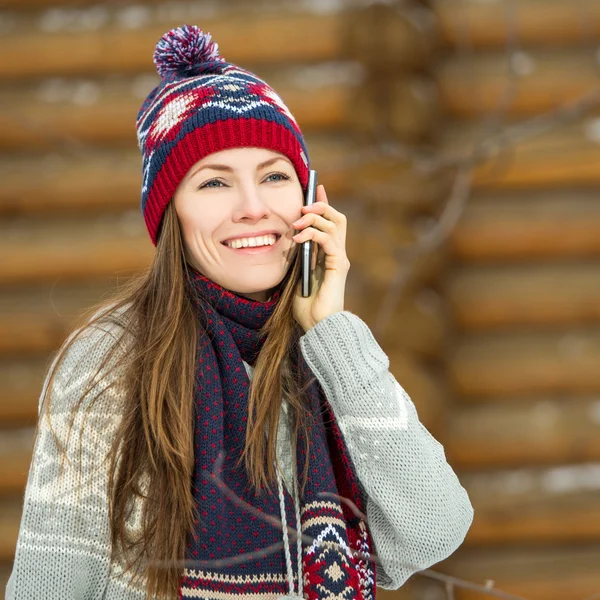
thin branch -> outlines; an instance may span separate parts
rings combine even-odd
[[[458,587],[478,591],[503,600],[526,600],[526,599],[495,589],[488,584],[482,585],[434,571],[429,568],[415,573],[421,576],[445,583],[447,591]],[[282,530],[282,524],[279,518],[263,513],[238,496],[234,491],[230,489],[218,475],[221,471],[224,461],[224,455],[222,451],[214,464],[212,474],[204,474],[205,480],[210,479],[224,493],[228,496],[235,505],[243,509],[260,519],[269,523]],[[270,554],[281,549],[283,545],[281,541],[265,549],[225,559],[194,561],[190,560],[184,561],[186,567],[191,569],[195,566],[208,567],[221,567],[246,561],[253,558],[259,558],[265,554]],[[368,525],[368,520],[366,515],[360,511],[350,499],[328,492],[321,492],[321,496],[336,498],[345,504]],[[350,549],[352,556],[375,564],[382,568],[381,560],[374,554],[369,555],[360,551]],[[315,538],[301,532],[300,537],[305,545],[311,545],[315,542]],[[288,527],[288,531],[295,541],[297,533],[293,527]],[[334,542],[328,542],[342,552],[346,551]],[[398,562],[402,562],[399,557]]]
[[[374,328],[375,335],[383,335],[387,328],[418,259],[438,247],[448,238],[464,211],[471,187],[473,172],[477,165],[510,146],[528,137],[541,134],[560,125],[578,118],[600,103],[600,86],[597,89],[544,114],[536,116],[514,125],[505,126],[504,130],[494,136],[479,135],[470,156],[458,158],[440,158],[436,161],[435,170],[448,167],[458,168],[458,172],[451,193],[438,221],[426,235],[420,237],[415,244],[407,248],[399,248],[395,254],[397,261],[396,269],[377,315]],[[482,124],[483,129],[492,129],[502,120],[501,115],[507,111],[517,88],[517,74],[515,70],[515,58],[518,52],[518,45],[516,41],[516,22],[514,0],[509,0],[511,9],[506,12],[511,31],[507,38],[507,49],[509,53],[509,76],[507,84],[498,104],[496,114]],[[390,145],[386,143],[386,148],[390,150]]]
[[[323,497],[329,497],[334,498],[348,506],[355,516],[361,519],[366,523],[368,522],[366,514],[362,513],[355,504],[349,499],[339,495],[333,493],[327,492],[320,492],[319,495]]]
[[[238,496],[218,475],[224,462],[224,454],[222,450],[215,462],[211,475],[204,474],[205,481],[209,479],[224,493],[228,496],[235,505],[245,510],[259,519],[267,522],[278,529],[283,530],[281,519],[272,515],[265,514]],[[373,562],[381,566],[381,562],[375,554],[368,555],[360,551],[351,549],[351,554],[356,557]],[[300,532],[300,536],[304,544],[310,546],[315,542],[315,538]],[[288,524],[287,530],[293,541],[297,539],[298,532]],[[350,500],[346,499],[350,506],[355,506]],[[324,495],[335,496],[335,494],[323,493]],[[367,522],[365,514],[365,523]],[[341,553],[344,550],[340,549]],[[332,542],[333,545],[337,545]]]
[[[434,571],[430,569],[428,569],[418,572],[418,575],[428,577],[435,580],[444,582],[446,585],[446,590],[448,585],[461,588],[480,592],[496,598],[500,598],[504,600],[527,600],[526,598],[512,594],[493,588],[493,582],[489,581],[486,585],[482,585]]]
[[[482,142],[479,147],[468,156],[460,155],[449,155],[445,157],[441,154],[438,161],[429,167],[434,170],[465,165],[476,166],[516,143],[538,136],[553,130],[560,126],[574,122],[600,105],[600,85],[574,100],[549,111],[507,126],[499,133]]]
[[[469,196],[473,176],[472,169],[462,168],[456,176],[450,198],[441,216],[434,226],[413,245],[406,249],[401,249],[396,252],[396,269],[386,294],[378,312],[373,329],[375,337],[383,336],[392,317],[398,302],[410,277],[418,259],[438,246],[449,236],[458,220],[462,214]]]

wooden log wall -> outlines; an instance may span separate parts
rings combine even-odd
[[[524,140],[475,169],[473,194],[457,227],[450,236],[444,286],[448,318],[446,371],[454,402],[448,424],[446,449],[449,460],[456,466],[476,508],[475,521],[463,547],[438,568],[473,581],[492,580],[498,588],[525,598],[550,600],[581,599],[600,593],[600,404],[600,232],[598,104],[581,117]],[[578,3],[526,0],[515,2],[453,2],[441,0],[434,3],[443,43],[434,71],[446,120],[440,136],[440,148],[449,153],[463,152],[481,132],[481,123],[497,108],[506,87],[508,70],[506,44],[519,44],[512,68],[518,77],[502,125],[514,125],[599,90],[598,36],[600,32],[600,4],[592,0]],[[457,600],[486,599],[485,594],[456,590]]]
[[[11,259],[0,262],[0,286],[3,300],[0,315],[0,590],[5,584],[13,558],[36,421],[38,397],[50,358],[69,332],[82,310],[102,297],[120,281],[144,267],[154,253],[139,210],[141,163],[135,140],[135,116],[144,97],[157,81],[150,56],[161,33],[184,22],[195,23],[212,33],[224,57],[261,75],[279,92],[301,124],[316,168],[333,204],[349,216],[348,251],[352,267],[348,285],[348,308],[372,323],[394,269],[393,248],[411,243],[415,237],[414,220],[432,211],[448,183],[414,171],[406,160],[363,156],[361,151],[385,132],[406,144],[429,143],[440,109],[429,70],[435,39],[432,15],[419,4],[407,4],[408,12],[384,7],[351,8],[279,3],[255,6],[230,0],[209,11],[199,2],[91,2],[84,0],[0,0],[3,35],[0,39],[0,159],[0,252]],[[439,279],[443,258],[439,252],[417,268],[381,343],[390,356],[393,371],[414,398],[425,423],[439,430],[443,399],[440,371],[444,329],[440,299],[433,287]],[[387,597],[415,599],[411,585]]]

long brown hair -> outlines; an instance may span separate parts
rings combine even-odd
[[[188,269],[178,220],[172,201],[165,212],[154,259],[144,273],[129,280],[119,291],[87,311],[74,335],[62,346],[50,371],[44,398],[46,418],[50,419],[52,383],[65,353],[86,327],[108,321],[120,324],[120,333],[92,380],[96,379],[123,340],[128,348],[113,365],[124,391],[122,414],[109,454],[108,510],[114,559],[122,560],[137,582],[145,576],[146,598],[175,599],[183,569],[187,540],[197,518],[191,484],[194,461],[193,403],[195,372],[195,354],[199,333],[204,334],[190,292],[186,276]],[[292,442],[294,449],[302,431],[307,459],[309,441],[305,393],[310,382],[301,382],[292,366],[292,353],[297,351],[297,342],[303,331],[293,317],[292,305],[300,274],[300,254],[296,245],[288,271],[279,286],[280,297],[275,309],[262,331],[267,336],[257,360],[249,394],[249,410],[244,451],[241,457],[255,491],[270,489],[276,477],[276,442],[282,396],[289,403],[292,420]],[[142,499],[141,529],[134,536],[127,525],[135,499]],[[91,390],[88,385],[73,412],[80,410],[83,400]],[[300,481],[304,488],[308,469],[307,460]]]

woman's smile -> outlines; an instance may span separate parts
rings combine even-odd
[[[251,255],[260,254],[264,254],[268,253],[272,251],[277,247],[279,247],[279,241],[281,240],[281,236],[278,237],[272,236],[276,238],[273,243],[269,243],[253,246],[249,245],[244,247],[236,248],[225,243],[222,244],[227,248],[237,253],[242,254]]]

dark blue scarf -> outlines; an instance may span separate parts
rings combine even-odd
[[[222,598],[237,598],[247,595],[267,599],[287,595],[288,589],[281,527],[261,517],[266,514],[280,522],[280,504],[277,492],[254,495],[244,465],[235,468],[245,441],[250,381],[242,360],[253,366],[263,344],[259,331],[273,312],[279,299],[278,290],[268,302],[254,302],[227,290],[194,270],[189,281],[200,321],[208,335],[200,334],[197,351],[195,406],[195,461],[193,488],[200,519],[187,547],[185,573],[180,585],[180,598]],[[357,479],[342,436],[318,380],[314,378],[309,390],[311,416],[309,475],[300,503],[303,540],[303,596],[310,600],[328,597],[362,600],[375,597],[375,572],[368,558],[373,549],[367,525],[334,495],[348,498],[364,513],[364,507]],[[298,346],[293,363],[306,381],[313,376]],[[296,521],[292,496],[284,489],[287,524],[293,527]],[[304,466],[303,440],[299,440],[296,473],[302,473]],[[290,539],[295,549],[294,535]]]

